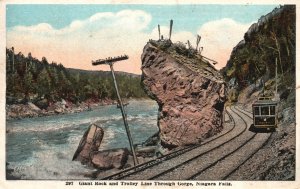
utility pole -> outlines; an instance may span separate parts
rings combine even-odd
[[[15,65],[14,61],[15,63],[14,58],[14,47],[12,47],[12,69],[11,67],[12,71],[11,69],[12,73],[14,73],[14,63]]]
[[[94,61],[92,61],[92,65],[96,66],[97,65],[106,64],[110,66],[111,71],[114,83],[115,89],[117,94],[118,100],[120,107],[122,115],[125,128],[129,142],[130,147],[133,155],[134,161],[134,165],[135,167],[138,163],[133,144],[133,141],[130,132],[127,120],[127,117],[124,108],[123,103],[120,96],[116,80],[114,72],[113,65],[115,62],[125,60],[129,58],[127,55],[123,55],[125,56],[112,57],[114,58],[110,57],[105,59],[101,59]]]
[[[160,25],[158,23],[158,30],[159,36],[159,40],[161,40],[161,34],[160,29]]]
[[[275,83],[276,87],[275,85],[276,88],[275,93],[277,96],[277,56],[275,60],[276,67],[275,72],[276,72],[275,75],[275,80],[276,82]]]
[[[171,40],[172,30],[173,24],[173,20],[171,18],[170,23],[170,27],[169,36],[169,40]]]
[[[189,40],[187,40],[188,48],[189,49],[191,49],[191,45]]]
[[[279,95],[278,94],[278,76],[277,71],[278,67],[277,60],[277,56],[275,59],[276,68],[275,69],[275,92],[274,97],[275,101],[279,101],[280,99]]]
[[[196,51],[198,51],[198,46],[200,42],[201,38],[201,36],[197,35],[196,47]]]

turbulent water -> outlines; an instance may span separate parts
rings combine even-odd
[[[125,147],[129,147],[129,145],[122,118],[120,110],[115,105],[99,107],[91,111],[84,112],[73,114],[50,116],[45,117],[29,118],[18,120],[6,121],[6,130],[8,131],[6,135],[6,160],[9,164],[8,169],[14,169],[13,175],[22,179],[83,179],[85,174],[92,171],[91,169],[83,166],[79,162],[71,161],[72,157],[78,146],[80,139],[90,124],[96,122],[100,124],[104,130],[104,137],[100,148],[105,149]],[[158,131],[157,124],[157,111],[158,107],[155,101],[145,100],[147,101],[130,101],[129,105],[126,107],[128,122],[134,143],[141,143]]]

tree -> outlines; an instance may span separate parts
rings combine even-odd
[[[58,86],[60,94],[61,97],[64,98],[68,98],[69,95],[72,91],[73,93],[72,89],[72,85],[71,83],[66,76],[65,72],[64,70],[60,70],[58,76],[59,81]]]
[[[30,95],[31,91],[32,93],[34,88],[33,83],[33,77],[31,73],[32,72],[26,72],[26,73],[23,80],[23,92],[25,96],[25,100],[27,101],[31,100],[30,99],[29,93]]]
[[[41,63],[45,65],[45,66],[49,64],[46,58],[47,57],[42,57],[42,62]]]
[[[37,83],[38,87],[37,88],[38,96],[41,97],[49,98],[50,97],[50,93],[51,81],[48,73],[45,67],[39,74],[37,79]]]
[[[13,72],[15,73],[8,74],[6,79],[7,87],[6,91],[9,96],[12,95],[14,97],[20,96],[21,89],[20,82],[21,84],[21,80],[18,74],[16,73],[18,72]]]

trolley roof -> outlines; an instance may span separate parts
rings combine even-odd
[[[277,105],[277,102],[272,100],[271,97],[259,97],[257,101],[251,105],[253,106],[268,105]]]

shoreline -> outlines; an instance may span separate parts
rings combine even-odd
[[[113,105],[114,105],[118,104],[116,100],[109,99],[105,99],[103,100],[95,100],[97,101],[89,100],[85,101],[78,104],[74,104],[70,102],[67,101],[66,103],[58,102],[51,104],[45,109],[41,109],[31,102],[30,102],[26,104],[12,104],[10,105],[6,104],[6,121],[11,120],[18,120],[26,118],[43,117],[55,115],[60,115],[67,114],[78,113],[86,111],[90,111],[100,106]],[[122,99],[124,103],[125,102],[132,100],[151,100],[148,98],[131,98],[129,99]]]
[[[56,102],[51,105],[50,105],[45,109],[41,109],[31,102],[30,102],[26,104],[6,104],[5,107],[5,115],[6,113],[5,119],[6,121],[11,120],[18,120],[26,118],[43,117],[55,115],[71,114],[78,113],[86,111],[89,111],[101,106],[114,105],[118,104],[117,100],[108,99],[98,100],[91,100],[91,99],[86,101],[78,104],[74,104],[70,102],[67,101],[65,105],[60,102]],[[124,102],[127,102],[133,100],[139,101],[144,100],[153,100],[149,98],[130,98],[128,99],[122,99],[124,104]]]

